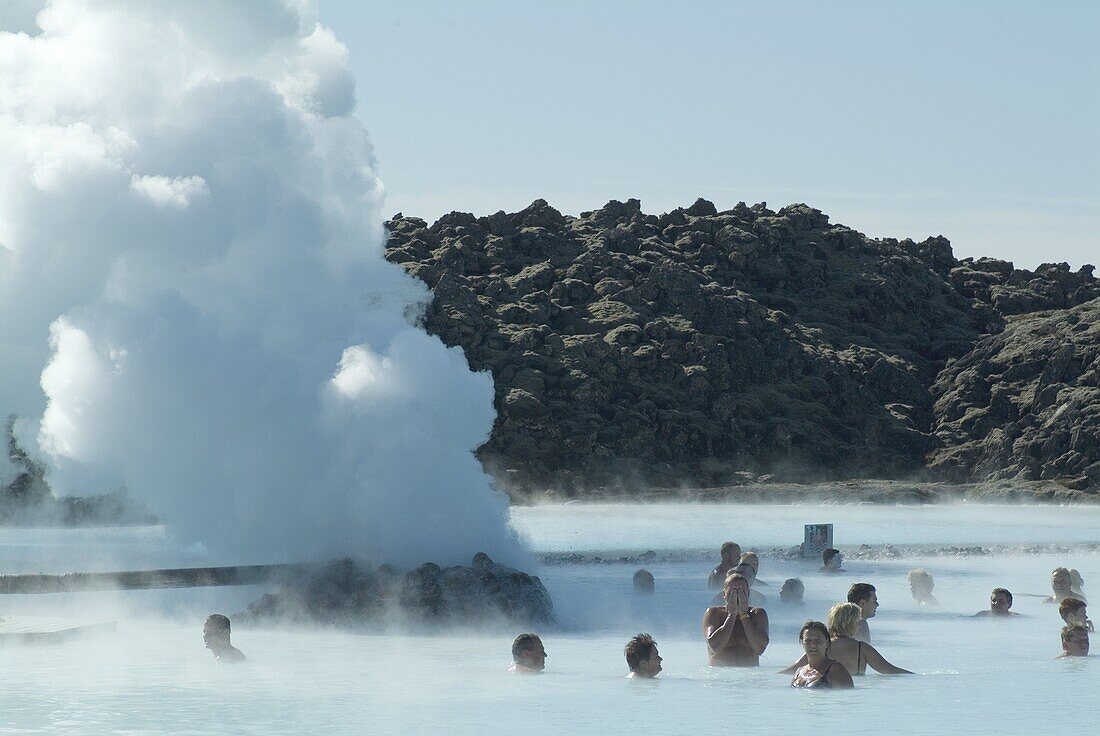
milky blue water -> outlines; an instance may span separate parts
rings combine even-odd
[[[1021,733],[1070,726],[1090,730],[1098,722],[1100,669],[1096,660],[1058,660],[1060,621],[1054,608],[1024,593],[1046,594],[1053,566],[1076,566],[1086,578],[1085,592],[1100,584],[1100,509],[1067,507],[958,507],[625,505],[571,505],[513,509],[513,525],[537,552],[555,560],[568,551],[608,559],[654,550],[657,591],[647,598],[633,595],[630,578],[639,563],[546,563],[540,573],[557,600],[560,623],[542,631],[549,656],[545,674],[526,677],[506,673],[513,630],[490,635],[441,632],[439,636],[355,635],[313,630],[235,630],[234,640],[250,658],[244,667],[217,667],[201,643],[201,618],[213,609],[233,613],[262,590],[251,588],[0,597],[0,612],[111,616],[119,620],[118,634],[45,646],[0,646],[0,733],[232,734],[591,733],[837,733],[854,730],[947,734]],[[807,617],[821,618],[855,580],[875,583],[882,606],[871,626],[875,645],[894,663],[920,673],[910,677],[865,676],[851,692],[794,691],[777,671],[798,656],[797,629]],[[707,668],[699,621],[711,595],[704,583],[714,560],[704,555],[728,538],[761,552],[772,641],[758,670]],[[0,530],[0,563],[5,571],[113,568],[132,560],[145,564],[194,564],[202,555],[175,552],[162,529]],[[850,554],[863,545],[896,544],[900,559],[846,560],[847,574],[828,578],[815,573],[818,563],[771,555],[801,541],[803,523],[833,522],[836,544]],[[628,681],[621,647],[632,634],[645,630],[656,636],[666,669],[656,681]],[[989,590],[998,585],[1012,589],[1021,617],[1007,622],[967,617],[988,605]],[[918,565],[934,574],[940,606],[921,609],[911,600],[903,575]],[[806,582],[806,609],[786,610],[776,599],[783,578],[798,575]],[[993,554],[959,556],[943,548],[985,545]]]

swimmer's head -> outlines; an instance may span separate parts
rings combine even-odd
[[[222,614],[211,614],[205,619],[203,627],[203,638],[206,648],[216,651],[230,646],[231,626],[229,618]]]
[[[739,544],[731,541],[726,541],[721,547],[721,555],[723,562],[731,564],[736,564],[739,560],[741,556],[741,548]]]
[[[624,653],[630,670],[636,677],[654,678],[662,669],[661,663],[663,660],[659,653],[654,639],[648,634],[643,633],[635,636],[624,646]]]
[[[841,636],[854,638],[859,624],[862,619],[862,612],[860,606],[854,603],[841,603],[833,606],[827,614],[827,629],[831,637]]]
[[[779,593],[780,600],[784,603],[802,603],[804,596],[804,584],[799,578],[791,578],[784,581]]]
[[[512,646],[512,654],[514,663],[519,666],[532,671],[541,671],[545,668],[546,652],[540,637],[532,633],[525,633],[516,637]]]
[[[1089,635],[1086,627],[1077,625],[1066,625],[1061,631],[1061,639],[1063,651],[1063,656],[1078,656],[1083,657],[1088,656],[1089,650]]]
[[[921,568],[910,570],[906,577],[912,596],[918,602],[923,603],[928,601],[931,595],[934,586],[934,582],[931,574]]]
[[[1059,605],[1059,613],[1064,622],[1068,625],[1076,625],[1085,626],[1087,621],[1087,610],[1085,602],[1074,598],[1064,598]]]
[[[868,583],[855,583],[850,588],[847,595],[847,602],[856,604],[860,607],[862,618],[867,619],[874,617],[879,606],[876,589],[875,586]]]
[[[1069,571],[1071,578],[1071,589],[1076,593],[1083,594],[1083,587],[1084,581],[1079,571],[1071,568]]]
[[[1052,591],[1059,597],[1064,597],[1072,592],[1072,577],[1068,569],[1060,566],[1052,571],[1051,580]]]
[[[727,604],[731,603],[734,595],[739,595],[747,601],[750,587],[749,580],[746,576],[738,572],[732,572],[726,576],[723,587],[723,593]]]
[[[754,584],[757,578],[757,569],[753,565],[746,563],[739,563],[729,570],[731,573],[735,572],[743,576],[748,580],[750,587]]]
[[[807,621],[800,630],[799,639],[807,656],[827,656],[830,641],[828,629],[825,624],[819,621]]]
[[[990,609],[993,614],[1002,615],[1007,615],[1013,603],[1013,597],[1011,592],[1007,589],[998,587],[991,592],[990,599]]]
[[[842,564],[843,558],[842,553],[838,550],[834,548],[828,548],[822,551],[823,567],[831,569],[840,569]]]
[[[758,570],[760,564],[759,557],[754,551],[748,551],[741,554],[739,561],[740,564],[747,564],[752,566]]]
[[[633,587],[635,592],[644,593],[653,593],[655,588],[655,583],[653,575],[647,570],[643,569],[638,569],[633,576]]]

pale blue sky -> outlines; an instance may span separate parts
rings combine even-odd
[[[959,256],[992,255],[1030,268],[1042,261],[1100,262],[1100,2],[708,2],[544,1],[320,0],[321,18],[348,47],[358,83],[359,111],[375,142],[380,172],[389,192],[386,210],[433,219],[454,209],[482,214],[519,209],[540,196],[568,214],[598,207],[610,199],[639,198],[645,211],[657,213],[706,197],[725,209],[740,200],[777,207],[801,200],[872,236],[949,236]]]

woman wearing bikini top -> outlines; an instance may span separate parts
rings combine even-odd
[[[805,652],[807,662],[796,671],[792,680],[792,688],[844,689],[853,687],[852,677],[842,664],[828,657],[830,642],[828,630],[823,622],[809,621],[800,630],[800,641]]]

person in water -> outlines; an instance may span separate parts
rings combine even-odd
[[[231,644],[231,626],[230,619],[222,614],[211,614],[205,619],[203,627],[203,638],[205,647],[211,651],[218,663],[238,663],[246,660],[242,652]]]
[[[990,599],[990,608],[987,610],[979,611],[975,616],[983,617],[987,616],[996,617],[1008,617],[1020,615],[1010,610],[1013,603],[1013,597],[1011,592],[1004,588],[997,587],[991,592]]]
[[[637,635],[628,641],[624,648],[624,652],[630,672],[627,678],[634,679],[647,679],[654,678],[661,672],[663,659],[660,655],[654,639],[648,634],[643,633]]]
[[[906,577],[913,599],[920,605],[925,606],[938,604],[938,601],[932,593],[934,586],[934,581],[930,573],[921,568],[910,570]]]
[[[532,633],[525,633],[516,637],[512,645],[513,664],[509,671],[519,673],[534,674],[544,671],[547,654],[541,638],[537,635]]]
[[[1066,625],[1075,626],[1083,626],[1090,632],[1095,630],[1093,623],[1087,618],[1087,604],[1083,601],[1071,598],[1066,598],[1059,605],[1059,613]]]
[[[879,604],[877,596],[877,591],[874,585],[867,583],[855,583],[849,589],[847,596],[847,602],[858,605],[861,610],[861,619],[858,624],[856,631],[853,637],[859,641],[870,643],[871,639],[869,630],[868,619],[875,617]]]
[[[1076,657],[1087,657],[1089,653],[1089,632],[1084,626],[1068,625],[1061,629],[1061,640],[1063,652],[1059,658]]]
[[[844,666],[848,673],[854,676],[864,675],[868,666],[880,673],[888,675],[911,674],[913,673],[891,664],[871,645],[854,638],[858,624],[863,619],[860,607],[853,603],[840,603],[831,608],[827,617],[827,629],[830,639],[829,656]],[[808,662],[806,655],[781,672],[785,674],[795,673]]]
[[[1044,602],[1049,603],[1059,604],[1067,598],[1079,600],[1084,600],[1083,596],[1074,592],[1072,588],[1072,576],[1069,570],[1063,567],[1060,567],[1053,570],[1051,576],[1051,583],[1053,595],[1045,599]]]
[[[823,565],[817,572],[834,574],[844,572],[842,568],[843,557],[841,552],[834,548],[828,548],[822,551],[822,559]]]
[[[786,605],[804,607],[804,584],[799,578],[791,578],[784,581],[779,593],[779,597],[782,604]]]
[[[749,601],[750,592],[748,579],[744,575],[734,572],[727,576],[723,589],[726,605],[708,607],[703,619],[703,632],[707,644],[710,666],[758,666],[760,656],[769,644],[769,625],[767,613],[763,608],[750,606]]]
[[[758,575],[760,564],[759,556],[754,551],[749,551],[742,554],[738,564],[751,566],[752,570],[752,576],[750,579],[750,586],[760,585],[767,586],[767,583],[758,579]]]
[[[741,547],[736,542],[728,541],[722,545],[720,550],[721,560],[717,566],[711,571],[708,581],[708,587],[712,589],[718,589],[722,588],[725,579],[734,566],[739,563],[741,556]]]
[[[799,640],[803,647],[805,664],[801,665],[795,672],[791,683],[792,687],[801,688],[836,689],[846,689],[854,687],[852,676],[839,661],[829,658],[831,647],[827,627],[820,621],[807,621],[800,631]]]
[[[647,570],[640,569],[633,574],[633,587],[635,592],[646,594],[653,593],[655,589],[655,583],[653,575]]]

